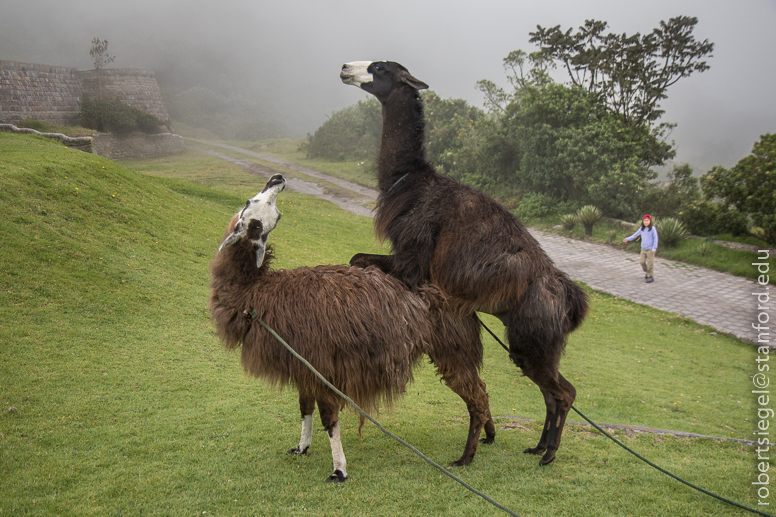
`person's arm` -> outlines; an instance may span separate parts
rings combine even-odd
[[[656,250],[658,246],[658,235],[657,230],[658,229],[654,228],[652,230],[654,234],[653,238],[652,249],[652,254],[656,253]]]
[[[624,243],[631,241],[638,237],[641,232],[641,228],[639,228],[634,234],[624,239],[623,240]]]

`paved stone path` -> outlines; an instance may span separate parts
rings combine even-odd
[[[603,245],[570,239],[548,232],[543,232],[532,229],[531,233],[559,268],[563,270],[573,278],[584,282],[594,289],[670,312],[682,314],[701,324],[707,325],[745,341],[754,342],[757,336],[751,325],[757,322],[757,300],[752,292],[763,292],[763,287],[750,280],[724,273],[661,258],[659,248],[654,263],[654,283],[646,284],[637,255]]]
[[[683,263],[660,258],[659,248],[654,265],[655,283],[646,284],[636,255],[604,245],[569,239],[550,232],[544,232],[531,229],[531,233],[558,267],[574,279],[584,282],[594,289],[666,311],[681,314],[695,321],[748,342],[755,342],[758,336],[751,325],[757,322],[757,298],[751,293],[763,291],[763,287],[743,278]],[[198,142],[230,149],[296,170],[309,176],[327,181],[354,192],[353,198],[335,200],[338,196],[313,190],[306,191],[333,201],[345,209],[360,215],[372,215],[362,204],[376,199],[377,191],[326,175],[271,156],[228,145],[196,140]],[[252,165],[212,151],[211,154],[227,159],[251,171]],[[273,173],[268,170],[267,177]]]

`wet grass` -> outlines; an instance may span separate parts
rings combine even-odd
[[[349,411],[343,417],[343,439],[351,479],[341,487],[322,483],[332,469],[328,440],[316,422],[313,446],[308,457],[290,457],[283,452],[298,442],[300,425],[295,390],[274,391],[243,375],[237,356],[222,351],[207,314],[208,266],[231,215],[262,187],[256,178],[227,166],[203,185],[188,167],[178,169],[183,181],[157,163],[159,176],[136,171],[35,136],[0,134],[1,221],[0,330],[0,515],[360,515],[499,514],[368,424],[361,442],[357,436],[358,418]],[[754,348],[675,316],[593,292],[591,317],[570,339],[561,370],[578,388],[577,406],[594,420],[666,428],[721,436],[750,437],[756,423],[750,380],[756,368]],[[522,515],[741,515],[739,511],[692,491],[640,463],[589,428],[569,424],[557,461],[546,468],[521,451],[537,442],[543,418],[541,395],[514,367],[497,344],[487,336],[484,374],[498,426],[496,442],[479,450],[473,465],[454,471],[468,483]],[[280,267],[346,262],[355,251],[382,252],[372,238],[372,223],[312,197],[281,193],[282,222],[272,236]],[[755,450],[741,443],[616,433],[632,447],[664,467],[704,487],[752,506],[757,504]],[[457,459],[463,447],[468,421],[464,404],[425,365],[393,412],[378,415],[382,424],[442,464]],[[209,168],[206,157],[187,156],[193,171]],[[485,321],[497,334],[503,331],[489,316]]]

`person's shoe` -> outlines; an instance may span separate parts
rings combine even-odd
[[[645,274],[645,280],[649,278],[649,275],[647,274]]]
[[[654,278],[650,277],[647,277],[646,279],[646,283],[650,283],[654,282]]]

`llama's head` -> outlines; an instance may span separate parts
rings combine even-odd
[[[277,195],[285,188],[286,180],[282,175],[276,174],[271,177],[262,191],[247,201],[245,207],[234,217],[230,226],[231,230],[219,247],[220,251],[243,239],[247,239],[256,249],[256,264],[259,268],[263,262],[269,233],[275,228],[281,217],[280,211],[276,207]]]
[[[343,64],[340,76],[343,83],[356,86],[375,96],[381,101],[387,98],[397,85],[405,84],[416,90],[427,89],[428,85],[412,76],[407,69],[398,63],[387,61],[359,61]]]

